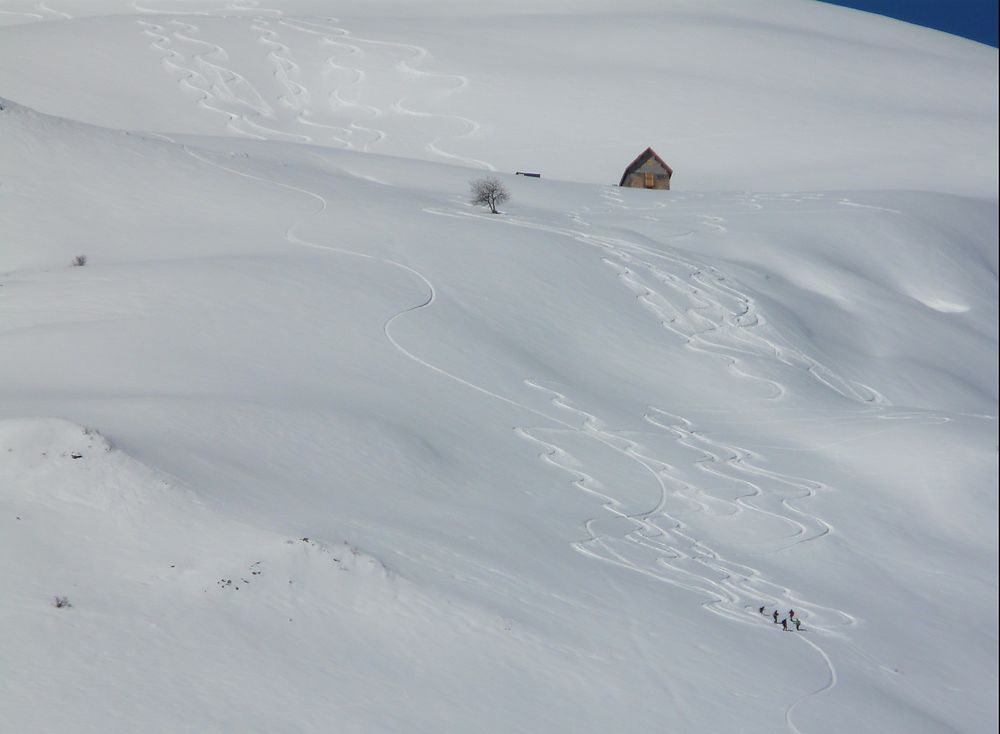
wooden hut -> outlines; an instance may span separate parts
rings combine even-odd
[[[625,187],[669,190],[672,173],[671,167],[658,156],[652,148],[647,148],[625,169],[619,185]]]

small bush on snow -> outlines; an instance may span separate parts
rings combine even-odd
[[[470,182],[472,195],[471,204],[488,206],[493,215],[499,213],[497,207],[510,199],[510,193],[501,181],[495,177],[488,177],[474,180]]]

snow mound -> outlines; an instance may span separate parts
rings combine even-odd
[[[374,680],[392,705],[383,707],[379,726],[393,729],[400,720],[417,721],[422,732],[423,701],[433,697],[443,681],[418,677],[420,659],[446,654],[457,664],[446,685],[458,691],[468,685],[461,671],[473,664],[502,678],[532,647],[523,634],[514,637],[509,619],[425,592],[388,569],[384,563],[347,542],[283,537],[218,516],[165,476],[116,449],[96,431],[59,419],[0,420],[0,531],[5,549],[0,558],[6,620],[19,632],[2,643],[11,682],[34,695],[60,691],[59,707],[21,707],[7,714],[6,723],[24,731],[60,730],[106,731],[105,704],[127,721],[145,721],[150,730],[173,731],[191,724],[191,709],[244,731],[286,730],[284,722],[300,721],[304,700],[316,720],[336,717],[348,731],[360,731],[372,724],[371,711],[351,714],[351,704],[369,695]],[[471,727],[478,711],[471,705],[452,713]],[[93,706],[95,690],[105,705]],[[206,685],[205,680],[226,681],[226,685]],[[511,680],[504,687],[530,685]]]
[[[116,449],[100,432],[59,419],[9,419],[0,421],[0,484],[5,488],[1,500],[16,517],[20,551],[27,553],[32,542],[61,557],[46,567],[55,573],[52,583],[72,586],[81,607],[95,600],[99,608],[129,585],[162,585],[179,592],[200,593],[215,585],[223,590],[262,590],[263,595],[290,591],[284,587],[261,583],[266,573],[300,583],[295,592],[316,593],[328,588],[330,580],[341,580],[334,595],[321,600],[323,604],[374,595],[384,601],[398,582],[384,564],[345,542],[333,545],[307,537],[278,540],[271,535],[221,519],[168,477]],[[85,569],[73,562],[75,544],[91,549],[96,538],[103,556]],[[332,571],[348,573],[362,581],[353,585]],[[154,595],[140,604],[151,603],[161,593],[148,589]],[[82,577],[67,573],[74,565]]]
[[[111,443],[96,430],[79,426],[69,421],[58,419],[35,419],[25,420],[7,419],[0,422],[0,451],[9,454],[7,458],[28,464],[42,457],[47,459],[82,458],[85,454],[94,455],[111,452],[112,448]]]

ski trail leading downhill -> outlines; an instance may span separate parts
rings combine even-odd
[[[582,523],[588,536],[571,544],[574,549],[583,555],[704,597],[703,610],[741,625],[760,628],[755,606],[763,600],[776,606],[793,605],[809,615],[812,627],[821,632],[824,627],[854,624],[854,618],[844,612],[808,602],[795,592],[766,579],[759,569],[727,559],[704,540],[694,536],[689,526],[667,512],[668,499],[678,495],[689,501],[693,486],[672,474],[671,464],[646,453],[636,441],[607,430],[598,416],[574,405],[566,395],[533,380],[524,380],[527,387],[547,394],[555,410],[575,416],[572,422],[466,379],[416,354],[401,343],[394,332],[395,325],[405,316],[433,306],[439,291],[428,277],[409,265],[390,258],[309,241],[296,235],[294,221],[285,231],[285,240],[294,245],[376,262],[405,272],[419,282],[426,295],[420,300],[395,312],[382,324],[385,338],[399,354],[425,369],[467,389],[546,421],[543,427],[515,426],[515,434],[544,448],[540,457],[547,463],[572,475],[572,486],[598,501],[605,512],[629,529],[610,534],[596,528],[602,518],[593,516]],[[570,454],[542,434],[572,434],[618,453],[641,468],[652,480],[656,493],[649,505],[632,509],[626,501],[615,497],[592,475],[567,463]],[[747,464],[747,454],[696,434],[689,420],[679,417],[684,429],[646,414],[645,421],[671,432],[679,443],[718,462],[722,451],[735,452],[737,460],[725,464],[737,471],[775,479],[811,491],[804,483]],[[732,501],[738,512],[748,511],[781,519],[796,528],[793,538],[800,543],[829,533],[829,527],[782,500],[771,509],[752,501],[765,495],[758,483],[745,478],[738,480],[754,490]],[[309,189],[226,166],[184,145],[183,151],[201,163],[234,175],[301,194],[316,203],[313,217],[322,215],[330,207],[325,196]],[[832,688],[837,677],[831,659],[815,642],[806,641],[822,658],[832,681],[817,690],[804,693],[785,709],[785,719],[792,734],[801,734],[792,721],[792,711],[806,699]],[[820,529],[807,536],[807,517]],[[671,416],[668,412],[650,407],[652,416]],[[706,469],[695,462],[704,471],[719,474],[719,469]]]
[[[615,518],[618,531],[598,530],[601,515],[583,521],[587,536],[571,546],[585,556],[707,598],[701,605],[704,610],[732,622],[760,629],[760,619],[755,607],[761,602],[776,607],[795,607],[808,616],[811,628],[822,635],[830,626],[850,626],[857,623],[853,616],[841,610],[813,603],[791,590],[767,580],[759,569],[728,559],[693,533],[691,528],[667,509],[671,497],[690,499],[691,484],[675,474],[672,464],[643,450],[636,441],[606,429],[599,417],[572,404],[565,394],[527,379],[528,387],[545,392],[558,410],[571,412],[583,422],[569,429],[537,427],[515,429],[516,434],[542,448],[541,461],[569,474],[574,489],[597,501],[608,517]],[[548,436],[571,434],[591,439],[617,452],[642,468],[653,480],[658,490],[651,506],[630,510],[631,501],[614,496],[615,477],[604,481],[586,470],[586,460],[569,453]],[[695,429],[687,419],[673,415],[673,425],[661,418],[669,413],[652,407],[645,420],[672,433],[679,444],[719,460],[702,445],[734,455],[725,464],[743,472],[766,477],[805,490],[803,497],[811,497],[817,483],[758,468],[746,462],[750,452],[710,440]],[[746,509],[788,522],[797,528],[791,544],[786,544],[783,549],[823,537],[832,530],[825,522],[790,505],[783,496],[773,510],[761,508],[750,501],[767,495],[760,486],[748,479],[737,478],[755,491],[731,501],[741,510]],[[790,732],[802,734],[791,719],[795,708],[810,697],[824,693],[836,684],[836,670],[828,654],[817,643],[801,638],[821,656],[830,681],[817,689],[804,692],[785,709],[785,720]],[[709,473],[725,477],[718,469],[708,469],[700,459],[695,466]]]
[[[472,218],[500,225],[529,229],[569,238],[602,252],[604,262],[616,271],[621,282],[633,292],[638,303],[657,318],[661,327],[681,340],[687,348],[723,362],[731,373],[766,387],[765,399],[781,400],[788,390],[781,382],[746,368],[747,360],[774,360],[782,365],[803,371],[830,390],[853,402],[889,407],[891,403],[882,395],[868,386],[843,378],[817,360],[790,346],[782,345],[763,331],[766,321],[752,296],[735,286],[732,279],[713,266],[699,262],[675,249],[657,250],[632,240],[512,217],[499,218],[465,211],[425,208],[428,214],[458,218]],[[678,299],[665,296],[657,287],[664,287],[687,302],[678,305]],[[689,236],[687,230],[666,238]],[[638,269],[648,272],[652,278],[639,276]]]
[[[349,45],[355,48],[360,44],[386,49],[399,50],[406,56],[394,65],[406,77],[433,80],[441,80],[450,85],[438,93],[439,97],[450,96],[468,87],[470,79],[462,74],[426,71],[413,64],[425,62],[431,58],[429,50],[419,45],[358,37],[346,28],[328,25],[311,20],[297,18],[282,20],[283,24],[298,31],[321,35],[329,45]],[[418,110],[409,106],[405,96],[394,101],[388,108],[393,112],[402,115],[432,120],[453,121],[464,127],[465,131],[457,135],[438,135],[424,144],[425,150],[445,160],[491,171],[495,170],[493,165],[483,160],[446,151],[439,144],[446,137],[457,139],[477,136],[482,127],[479,122],[457,114]],[[358,81],[364,78],[364,71],[358,70]],[[336,19],[327,19],[332,23]],[[383,109],[378,114],[385,114]]]
[[[150,46],[161,55],[164,67],[173,74],[182,90],[197,90],[199,107],[224,116],[227,130],[242,136],[321,144],[367,151],[388,141],[387,124],[372,125],[374,119],[407,118],[419,120],[428,132],[422,147],[430,158],[486,170],[495,170],[490,162],[451,150],[456,142],[478,136],[482,128],[481,122],[442,109],[444,101],[469,87],[469,77],[458,73],[432,71],[422,68],[433,58],[429,50],[420,45],[360,37],[338,24],[338,19],[285,16],[282,11],[263,8],[248,0],[219,9],[191,10],[160,10],[133,3],[133,7],[144,15],[135,21],[153,41]],[[255,89],[248,79],[261,79],[258,68],[244,68],[242,73],[221,64],[230,57],[219,44],[198,38],[200,19],[220,18],[228,11],[248,12],[249,25],[245,25],[264,49],[262,57],[274,82]],[[293,57],[292,47],[281,38],[277,29],[301,35],[295,41],[335,49],[342,53],[327,54],[320,73],[309,75]],[[389,82],[369,82],[370,71],[378,76],[380,64],[391,64]],[[400,97],[367,101],[384,87]],[[424,82],[421,94],[413,94],[415,79]]]
[[[798,635],[799,639],[814,649],[823,659],[827,667],[829,676],[827,681],[817,689],[805,693],[791,704],[785,711],[785,723],[788,729],[794,734],[804,734],[800,728],[794,724],[792,715],[796,707],[811,697],[825,693],[833,689],[837,683],[837,673],[832,661],[829,656],[821,647],[804,636]]]
[[[462,386],[563,427],[573,429],[572,425],[536,409],[474,383],[420,357],[401,345],[392,332],[392,325],[404,315],[429,307],[436,300],[437,291],[432,282],[420,272],[404,263],[385,257],[312,242],[303,239],[294,234],[294,224],[285,231],[285,240],[295,245],[382,263],[404,271],[414,276],[427,290],[427,296],[423,301],[400,310],[387,319],[383,326],[383,332],[394,348],[406,358]],[[201,163],[232,174],[302,194],[317,202],[318,207],[313,216],[319,215],[328,209],[328,201],[320,194],[298,186],[251,174],[218,163],[197,153],[185,144],[184,151]]]

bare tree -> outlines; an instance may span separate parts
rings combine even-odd
[[[501,181],[494,177],[475,179],[470,182],[472,197],[471,203],[481,205],[488,206],[493,214],[498,214],[497,206],[509,200],[510,193]]]
[[[75,266],[81,267],[87,265],[87,257],[84,253],[76,256],[71,263]]]

